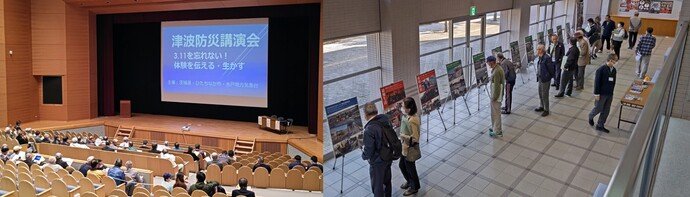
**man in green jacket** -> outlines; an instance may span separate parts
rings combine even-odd
[[[502,67],[498,66],[497,65],[495,56],[489,56],[486,60],[488,65],[493,71],[491,77],[491,93],[490,97],[491,101],[491,116],[492,128],[488,130],[490,130],[489,135],[492,137],[502,137],[501,114],[501,102],[504,94],[505,76]]]

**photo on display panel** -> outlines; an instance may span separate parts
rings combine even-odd
[[[492,50],[492,55],[495,56],[498,54],[503,52],[502,48],[503,47],[499,46],[497,47]]]
[[[519,49],[519,45],[518,41],[515,41],[510,43],[511,53],[511,59],[514,65],[517,70],[521,69],[521,58]]]
[[[353,98],[325,107],[326,112],[334,151],[336,158],[340,157],[353,150],[359,149],[363,144],[363,124],[358,105],[357,98],[353,96]]]
[[[539,43],[545,43],[544,36],[544,32],[538,32],[537,34],[538,40],[537,38],[538,42]]]
[[[403,80],[396,82],[380,88],[382,101],[385,112],[390,118],[394,128],[398,128],[400,125],[400,119],[402,114],[401,110],[402,104],[402,99],[406,98],[404,85]]]
[[[446,67],[447,70],[450,89],[452,99],[457,99],[457,98],[465,95],[467,91],[467,87],[465,81],[462,64],[461,65],[461,60],[457,60],[457,61],[447,64]]]
[[[534,50],[533,41],[532,36],[529,36],[525,37],[525,44],[527,59],[528,63],[532,63],[535,57]]]
[[[480,53],[473,55],[473,60],[475,72],[476,77],[478,85],[483,85],[487,83],[488,81],[488,74],[487,67],[485,64],[485,56],[484,52],[480,52]]]
[[[435,70],[431,70],[421,74],[416,77],[417,79],[418,91],[420,95],[420,99],[422,106],[422,113],[427,114],[434,110],[438,109],[441,105],[441,102],[439,98],[439,93],[436,76],[435,74]]]

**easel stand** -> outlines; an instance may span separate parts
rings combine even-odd
[[[342,159],[343,157],[343,162],[341,164],[341,186],[340,191],[341,195],[343,193],[344,173],[344,164],[346,153],[344,153]],[[334,165],[334,170],[335,168],[335,163]],[[337,157],[336,160],[337,162]]]
[[[456,125],[456,113],[455,108],[456,110],[456,105],[455,101],[458,99],[456,98],[457,99],[453,99],[453,125]],[[471,113],[468,105],[467,102],[465,95],[462,96],[462,97],[464,101],[465,105],[469,115],[471,116]]]
[[[485,83],[478,85],[478,89],[482,86],[484,86],[484,89],[488,96],[490,96],[489,92],[487,86],[486,88],[487,84]],[[477,96],[478,100],[477,105],[478,103],[477,107],[478,105],[478,111],[480,111],[480,97],[481,93],[477,92]]]
[[[430,113],[426,114],[427,115],[427,119],[426,123],[427,122],[426,126],[427,134],[427,143],[429,140],[429,135],[430,131],[429,128],[430,120],[429,116],[430,118]],[[447,126],[446,128],[445,123],[443,118],[441,114],[441,111],[437,109],[436,111],[438,112],[440,119],[444,128],[444,131],[447,131]]]

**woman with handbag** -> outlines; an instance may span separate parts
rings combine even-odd
[[[400,187],[408,190],[402,195],[407,196],[416,194],[420,188],[420,183],[416,167],[415,161],[422,157],[419,146],[420,132],[420,119],[417,113],[418,109],[414,99],[408,97],[404,99],[403,98],[401,110],[404,115],[401,117],[400,135],[402,143],[402,156],[399,163],[399,166],[404,177],[407,182]]]

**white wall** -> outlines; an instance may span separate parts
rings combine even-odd
[[[379,2],[376,0],[323,0],[322,9],[323,7],[323,36],[324,40],[328,40],[332,39],[373,32],[380,30],[379,9]]]

